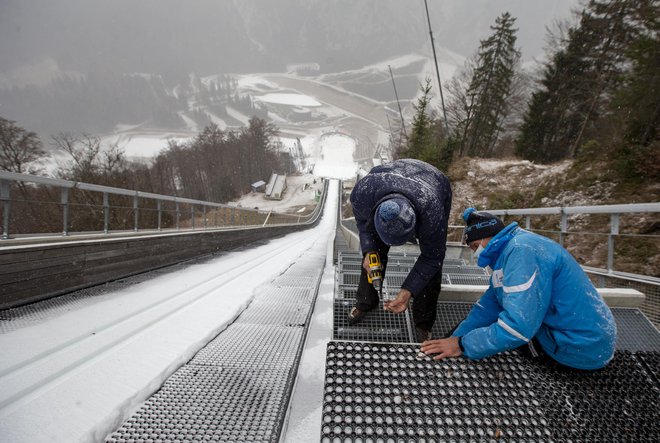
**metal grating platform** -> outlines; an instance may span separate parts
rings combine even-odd
[[[289,326],[303,326],[307,321],[311,307],[309,304],[292,303],[281,303],[275,300],[265,300],[260,302],[256,301],[251,304],[249,309],[245,310],[237,319],[234,323]]]
[[[407,275],[410,271],[412,269],[413,265],[402,265],[392,264],[388,263],[386,270],[386,274],[397,273],[404,273]]]
[[[440,302],[437,309],[436,320],[432,329],[432,338],[436,339],[445,337],[466,317],[472,307],[472,303],[452,302]]]
[[[339,271],[342,272],[357,272],[357,273],[361,272],[362,267],[361,263],[357,262],[353,263],[343,263],[339,265]]]
[[[438,362],[418,353],[418,346],[406,344],[386,344],[351,342],[330,342],[327,347],[326,372],[321,437],[321,442],[397,441],[588,441],[654,441],[660,431],[659,387],[647,374],[639,360],[632,353],[619,353],[609,367],[596,373],[562,373],[525,360],[513,351],[478,362],[460,358]]]
[[[268,288],[258,293],[252,303],[269,301],[277,303],[286,303],[311,304],[316,294],[316,287],[288,287],[280,288],[268,287]]]
[[[411,343],[411,338],[410,321],[408,312],[401,314],[394,314],[383,310],[381,305],[368,313],[362,321],[355,325],[348,325],[347,316],[350,310],[354,305],[354,300],[335,299],[333,314],[333,338],[341,340],[349,340],[382,341],[400,343]]]
[[[357,285],[337,285],[335,292],[335,298],[351,299],[355,299],[357,295]]]
[[[449,279],[449,284],[472,285],[489,285],[489,281],[490,277],[486,275],[469,275],[447,274],[443,274]]]
[[[446,274],[465,275],[469,275],[488,276],[487,271],[483,268],[476,266],[464,265],[460,266],[456,265],[443,265],[443,273]]]
[[[642,312],[636,308],[611,308],[617,325],[617,349],[621,350],[636,351],[660,351],[660,333]]]
[[[284,327],[272,325],[259,325],[240,323],[234,323],[198,353],[191,361],[190,365],[206,365],[241,368],[291,368],[297,358],[300,344],[303,337],[303,327]]]
[[[307,274],[309,276],[293,275],[284,275],[277,278],[270,284],[280,288],[297,287],[315,287],[318,283],[320,275],[314,275],[310,276]]]
[[[389,288],[394,288],[398,291],[401,287],[408,275],[407,273],[386,273],[384,281],[385,286]],[[449,280],[447,276],[443,274],[442,277],[442,284],[448,284]]]
[[[361,273],[359,272],[345,272],[338,274],[339,281],[341,284],[348,285],[353,285],[357,287],[359,283]]]
[[[142,407],[105,441],[112,443],[145,442],[191,442],[195,441],[216,442],[275,442],[279,440],[279,429],[284,416],[288,399],[287,393],[293,381],[289,370],[252,370],[248,367],[238,368],[184,366],[172,375],[158,392],[145,402]]]

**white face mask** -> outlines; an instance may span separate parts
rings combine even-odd
[[[478,247],[476,250],[473,254],[474,259],[477,260],[484,249],[484,248],[480,243]]]

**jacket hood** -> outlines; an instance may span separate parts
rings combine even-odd
[[[493,268],[499,257],[501,252],[518,230],[518,222],[512,222],[491,239],[479,256],[477,263],[479,267],[484,267],[489,266]]]

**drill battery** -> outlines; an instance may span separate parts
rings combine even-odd
[[[369,264],[368,281],[374,288],[377,292],[382,293],[383,273],[383,267],[379,255],[375,252],[369,252],[367,255]]]

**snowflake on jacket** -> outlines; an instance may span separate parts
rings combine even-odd
[[[448,221],[452,195],[451,187],[448,178],[436,168],[422,161],[411,159],[402,159],[391,163],[374,167],[366,176],[357,182],[351,194],[350,199],[359,233],[361,252],[382,250],[385,246],[376,231],[373,220],[375,210],[379,203],[393,195],[400,194],[406,197],[414,207],[416,219],[415,236],[420,246],[420,255],[402,286],[414,295],[420,293],[430,280],[440,269],[445,256]]]

